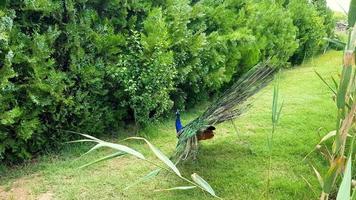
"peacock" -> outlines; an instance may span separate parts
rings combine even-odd
[[[168,190],[183,189],[190,189],[198,187],[210,193],[212,196],[217,197],[210,185],[203,179],[195,173],[190,175],[195,183],[183,177],[176,166],[180,162],[189,158],[196,158],[198,150],[199,141],[211,139],[214,137],[215,126],[228,120],[231,120],[242,115],[251,105],[249,98],[255,94],[272,80],[275,68],[269,66],[268,60],[255,66],[246,73],[227,90],[199,116],[184,126],[181,121],[179,109],[177,111],[175,124],[178,141],[176,147],[175,153],[169,158],[164,155],[161,151],[152,145],[149,141],[144,138],[138,137],[131,137],[127,139],[144,140],[157,157],[167,165],[170,169],[160,167],[152,171],[145,176],[125,188],[125,190],[141,182],[145,181],[158,175],[162,169],[170,170],[179,177],[193,185],[186,187],[185,186],[168,189]],[[81,134],[85,139],[74,141],[72,142],[93,142],[98,143],[86,153],[102,147],[108,147],[119,151],[104,157],[83,166],[82,167],[88,166],[98,162],[129,154],[146,161],[152,164],[153,162],[146,159],[143,154],[124,145],[106,142],[89,135]]]
[[[267,61],[258,64],[251,69],[246,73],[226,91],[210,106],[201,115],[190,122],[184,127],[181,122],[179,110],[176,113],[176,122],[175,122],[178,141],[175,153],[172,158],[176,163],[191,158],[195,159],[198,151],[199,141],[213,138],[214,136],[215,125],[222,123],[228,120],[231,120],[240,116],[249,108],[251,104],[248,99],[255,94],[272,80],[275,68],[269,66]]]

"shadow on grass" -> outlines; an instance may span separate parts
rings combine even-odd
[[[59,150],[55,151],[50,151],[34,158],[30,160],[24,161],[23,163],[15,165],[8,165],[0,162],[0,185],[8,184],[16,179],[33,175],[33,174],[37,174],[41,171],[46,169],[55,163],[61,164],[61,162],[67,162],[70,160],[76,160],[93,145],[86,143],[76,143],[74,144],[64,144]]]
[[[257,176],[253,178],[249,178],[250,175],[259,173],[258,166],[251,165],[249,168],[245,166],[253,162],[256,162],[257,156],[251,149],[249,145],[239,139],[232,137],[228,142],[222,138],[218,138],[214,141],[204,141],[199,144],[199,151],[196,160],[189,159],[184,161],[178,165],[179,170],[183,173],[184,176],[189,178],[193,173],[197,173],[207,181],[214,189],[218,196],[221,195],[222,199],[229,192],[234,191],[240,181],[245,180],[251,184],[261,185],[255,180],[261,177]],[[191,191],[170,191],[168,195],[173,199],[186,198],[191,198],[195,197],[201,199],[202,195],[200,190],[195,189]],[[210,195],[206,193],[206,199],[212,199]],[[242,180],[236,180],[236,176],[240,177]],[[177,186],[173,184],[172,187]],[[249,169],[249,172],[245,171]]]

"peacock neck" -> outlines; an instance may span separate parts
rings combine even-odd
[[[176,125],[175,123],[176,127],[176,132],[179,133],[182,129],[183,128],[180,117],[180,114],[176,114]]]

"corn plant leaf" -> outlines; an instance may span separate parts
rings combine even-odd
[[[111,154],[103,157],[87,164],[80,166],[79,169],[87,167],[100,162],[115,158],[121,156],[128,154],[124,152],[117,152],[112,154]]]
[[[170,168],[180,177],[182,177],[181,173],[180,172],[174,163],[163,153],[157,148],[153,145],[147,140],[145,138],[137,137],[131,137],[127,139],[131,139],[144,140],[146,142],[152,151],[156,156],[158,158]]]
[[[165,191],[180,190],[187,190],[196,188],[196,186],[177,186],[179,187],[175,187],[166,189],[159,189],[154,191]]]
[[[348,23],[349,27],[353,27],[355,23],[356,19],[356,0],[351,0],[350,5],[350,6],[348,14]]]
[[[350,193],[351,187],[352,178],[351,175],[351,155],[350,155],[347,162],[345,171],[343,179],[339,188],[339,189],[336,200],[350,200],[351,192]]]
[[[198,184],[200,186],[206,191],[210,194],[215,197],[219,197],[215,194],[215,192],[211,186],[201,177],[197,174],[195,173],[191,175],[192,178],[194,182]]]
[[[143,177],[140,178],[140,179],[124,188],[124,190],[126,190],[140,183],[148,180],[158,175],[161,169],[159,168],[157,169],[156,169],[150,172]]]

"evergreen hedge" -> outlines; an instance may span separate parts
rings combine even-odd
[[[321,50],[323,43],[322,38],[330,34],[331,17],[325,14],[329,12],[325,5],[325,1],[313,1],[312,4],[305,0],[276,1],[268,0],[259,1],[247,0],[163,0],[157,1],[135,0],[7,0],[0,11],[0,159],[10,163],[27,159],[39,152],[59,146],[61,142],[70,140],[72,135],[63,130],[79,131],[97,135],[101,133],[115,133],[123,123],[132,122],[143,125],[175,108],[179,108],[196,103],[203,98],[217,92],[258,62],[270,58],[276,67],[288,66],[288,62],[297,63]]]

